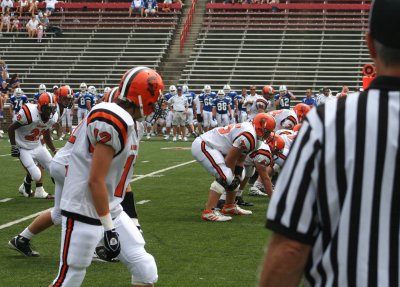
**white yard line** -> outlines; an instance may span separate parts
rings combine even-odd
[[[142,175],[131,180],[131,182],[137,181],[142,179],[145,178],[153,176],[159,173],[160,173],[173,169],[190,164],[195,162],[195,160],[190,161],[186,162],[176,165],[166,168],[160,170],[144,175]],[[47,210],[48,209],[41,211],[19,219],[17,220],[12,221],[2,225],[0,225],[0,230],[14,225],[19,223],[36,217],[42,213],[43,212]]]
[[[50,209],[46,209],[46,210],[41,211],[19,219],[17,220],[12,221],[2,225],[0,225],[0,230],[14,225],[27,220],[33,218],[37,217],[37,216],[46,211]]]
[[[138,202],[136,202],[136,204],[141,205],[142,205],[151,201],[152,200],[142,200]]]
[[[1,203],[6,202],[7,202],[13,199],[14,198],[6,198],[1,200],[0,201]]]

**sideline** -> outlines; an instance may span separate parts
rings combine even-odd
[[[144,175],[142,175],[131,180],[130,182],[132,182],[140,180],[144,178],[150,177],[163,172],[173,169],[190,164],[196,162],[196,160],[193,160],[186,162],[176,165],[166,168],[160,170]],[[48,209],[41,211],[19,219],[6,223],[7,224],[0,225],[0,230],[30,219],[36,217]]]

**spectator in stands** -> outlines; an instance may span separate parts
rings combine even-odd
[[[48,15],[49,16],[55,12],[55,7],[57,3],[64,3],[64,1],[50,0],[45,0],[46,6],[46,12]]]
[[[19,32],[20,26],[19,16],[18,15],[14,15],[12,22],[11,32]]]
[[[37,33],[37,29],[39,25],[39,22],[36,16],[34,14],[26,25],[28,36],[30,38],[35,37]]]
[[[342,89],[342,91],[336,95],[337,100],[338,99],[342,97],[346,97],[349,93],[349,88],[347,86],[343,86]]]
[[[42,25],[44,30],[46,30],[46,29],[49,25],[49,21],[48,14],[46,13],[44,13],[42,17],[39,20],[39,24]]]
[[[317,106],[317,102],[314,96],[313,95],[312,91],[311,89],[307,89],[306,92],[306,96],[307,97],[303,98],[302,102],[312,107],[315,106]]]
[[[42,25],[39,25],[37,31],[37,42],[40,43],[42,42],[42,39],[44,34],[44,30]]]
[[[143,0],[132,0],[131,7],[130,5],[129,12],[129,17],[131,17],[133,13],[136,14],[140,14],[141,17],[145,16],[144,15],[144,9],[145,5]]]
[[[11,13],[11,10],[12,12],[14,6],[14,2],[11,0],[2,0],[1,4],[2,12],[3,16],[6,12]]]
[[[7,101],[8,100],[9,92],[8,84],[5,80],[1,80],[0,93],[0,119],[3,119],[4,117],[4,105]]]
[[[35,15],[35,14],[38,9],[38,5],[39,1],[33,0],[28,0],[29,4],[29,12],[31,15]]]
[[[19,79],[19,75],[17,74],[13,74],[10,79],[9,84],[10,89],[11,87],[12,93],[10,94],[14,94],[14,91],[15,89],[20,87],[21,80]]]
[[[9,12],[6,12],[3,16],[2,14],[0,25],[0,34],[2,31],[4,26],[6,29],[7,34],[9,31],[10,33],[11,19]]]
[[[22,16],[24,12],[29,12],[30,8],[30,4],[29,0],[19,0],[19,6],[18,10],[19,12],[19,16]]]
[[[8,67],[4,60],[0,60],[0,68],[1,72],[0,76],[0,80],[7,80],[9,77],[8,71]]]
[[[149,14],[153,16],[157,13],[158,6],[157,8],[157,1],[155,0],[147,0],[145,4],[145,11],[144,9],[145,16],[146,18]]]

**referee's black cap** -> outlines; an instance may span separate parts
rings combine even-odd
[[[400,0],[374,0],[371,5],[369,30],[373,38],[385,46],[391,48],[400,49]]]

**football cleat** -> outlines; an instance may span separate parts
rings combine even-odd
[[[30,197],[33,193],[32,189],[30,192],[30,194],[27,193],[25,188],[24,183],[20,185],[19,189],[19,193],[25,197]]]
[[[18,235],[13,238],[8,242],[8,246],[12,249],[18,251],[24,255],[28,257],[37,257],[41,255],[37,252],[32,250],[30,244],[30,240],[22,236]]]
[[[45,199],[54,199],[54,196],[51,195],[46,192],[43,187],[37,187],[34,194],[34,198]]]
[[[240,206],[254,206],[254,204],[250,202],[245,202],[242,197],[243,196],[236,196],[236,204]]]
[[[164,140],[169,140],[170,138],[169,134],[168,136],[167,134],[165,137],[164,135]]]
[[[224,222],[232,220],[232,217],[228,216],[226,216],[220,213],[219,209],[213,208],[215,209],[209,210],[205,210],[202,212],[202,216],[201,218],[206,221]]]
[[[249,193],[250,196],[260,196],[267,197],[269,196],[258,188],[253,186],[253,187],[250,188]]]
[[[176,142],[177,141],[177,137],[175,135],[173,138],[173,142]]]
[[[183,137],[183,141],[188,141],[188,139],[185,135],[185,137]]]
[[[92,258],[92,261],[97,262],[109,262],[114,263],[119,262],[119,259],[117,258],[112,258],[108,253],[108,252],[104,246],[99,246],[97,247],[96,248],[94,254]]]
[[[226,204],[221,211],[223,214],[234,215],[252,215],[252,211],[243,209],[241,208],[236,204]]]

